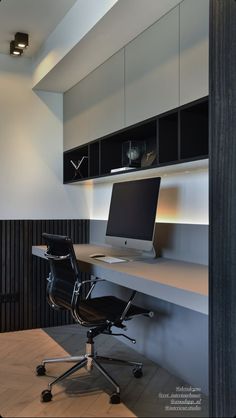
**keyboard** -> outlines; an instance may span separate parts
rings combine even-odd
[[[107,263],[111,264],[114,263],[127,262],[127,260],[123,259],[110,256],[100,256],[96,257],[93,257],[94,259]]]

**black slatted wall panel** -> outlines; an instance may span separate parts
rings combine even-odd
[[[47,304],[46,297],[46,289],[48,273],[48,265],[47,261],[32,255],[32,245],[38,245],[43,244],[42,237],[42,233],[45,232],[71,236],[74,243],[88,243],[89,239],[89,220],[0,220],[0,238],[1,242],[0,253],[1,272],[0,285],[0,332],[10,331],[67,324],[72,322],[71,315],[67,312],[56,312]]]
[[[209,386],[210,398],[210,417],[236,417],[236,411],[236,0],[211,0],[210,27],[210,166],[210,263],[209,286],[210,352],[209,358],[210,366]]]

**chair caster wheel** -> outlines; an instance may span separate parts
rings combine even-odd
[[[46,371],[45,367],[44,365],[40,365],[36,367],[36,375],[41,376],[45,375]]]
[[[141,378],[143,375],[142,367],[137,367],[133,369],[133,374],[135,378]]]
[[[120,396],[119,394],[115,392],[116,393],[113,393],[110,397],[110,403],[113,404],[119,404],[120,402]]]
[[[42,391],[41,396],[41,402],[50,402],[52,399],[52,394],[50,390],[46,389],[47,390]]]

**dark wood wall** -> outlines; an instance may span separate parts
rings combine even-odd
[[[210,415],[214,417],[236,417],[236,0],[211,0],[210,23],[210,301]]]
[[[57,312],[50,308],[46,300],[46,279],[48,276],[48,265],[47,261],[31,255],[33,245],[43,244],[42,237],[43,232],[53,233],[71,236],[74,243],[89,243],[89,220],[0,220],[0,263],[1,267],[0,290],[0,332],[11,331],[33,328],[53,326],[67,324],[72,322],[69,312]]]

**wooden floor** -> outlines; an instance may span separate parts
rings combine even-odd
[[[171,411],[165,409],[172,404],[170,400],[159,396],[176,393],[176,388],[183,385],[188,388],[190,386],[171,375],[165,370],[152,362],[141,356],[128,346],[122,343],[113,337],[101,335],[96,338],[96,350],[101,354],[144,362],[144,376],[140,379],[135,379],[130,369],[114,365],[104,366],[121,386],[122,403],[115,405],[109,404],[109,395],[113,390],[103,377],[98,374],[95,369],[90,375],[84,369],[62,383],[54,386],[53,391],[53,400],[48,403],[40,403],[40,392],[47,387],[47,383],[60,373],[68,368],[68,364],[55,364],[47,367],[47,376],[39,377],[35,375],[35,366],[41,363],[42,358],[62,356],[68,354],[84,354],[86,329],[75,325],[70,326],[58,327],[43,330],[41,329],[0,334],[0,416],[5,417],[139,417],[208,417],[207,406],[207,399],[201,395],[201,411],[195,412]]]

